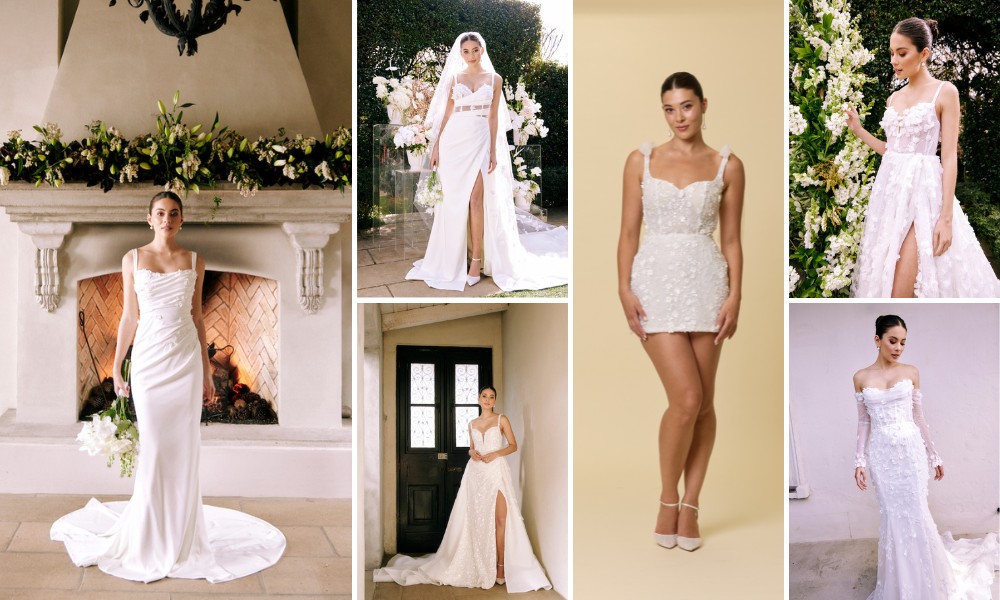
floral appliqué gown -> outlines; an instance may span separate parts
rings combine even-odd
[[[391,558],[385,567],[374,571],[374,582],[394,581],[400,585],[428,584],[487,589],[495,585],[497,564],[504,564],[507,593],[526,592],[541,589],[549,589],[551,585],[534,554],[524,525],[506,457],[500,457],[489,463],[469,460],[442,541],[436,553],[416,558],[400,554]],[[477,450],[484,454],[503,448],[503,437],[499,424],[483,432],[471,427],[471,440]],[[495,507],[498,492],[503,494],[507,504],[504,556],[502,561],[496,559]]]
[[[929,102],[921,102],[900,112],[893,106],[888,106],[880,123],[887,136],[887,145],[869,199],[852,289],[853,297],[890,297],[897,262],[903,241],[912,224],[917,247],[918,269],[914,290],[917,297],[959,298],[964,297],[1000,297],[1000,284],[978,241],[957,199],[953,197],[952,245],[943,255],[935,257],[933,253],[933,232],[942,208],[942,164],[936,153],[941,129],[935,106],[942,82]]]
[[[856,466],[867,468],[879,502],[880,512],[877,583],[868,600],[992,600],[990,588],[1000,559],[996,532],[980,539],[953,539],[950,532],[939,535],[928,506],[929,460],[932,466],[943,464],[931,441],[929,429],[923,416],[921,393],[908,378],[887,389],[866,388],[856,396],[859,419]]]
[[[489,113],[494,94],[493,84],[484,84],[473,90],[457,80],[452,89],[453,111],[441,133],[438,150],[440,162],[437,168],[444,199],[433,208],[433,224],[424,257],[416,262],[406,276],[407,280],[424,280],[430,287],[461,292],[466,287],[470,194],[478,177],[482,175],[484,226],[483,255],[480,269],[503,291],[543,289],[566,284],[569,279],[568,233],[565,227],[551,227],[528,215],[516,213],[513,203],[513,184],[510,154],[504,131],[497,131],[495,169],[489,174],[490,148]]]
[[[642,182],[642,199],[644,230],[641,246],[634,260],[631,275],[631,286],[647,316],[642,325],[647,333],[666,332],[716,332],[718,315],[728,294],[728,265],[713,237],[719,221],[719,209],[724,186],[723,175],[730,153],[729,145],[721,150],[722,159],[716,176],[713,180],[697,181],[679,189],[669,181],[652,177],[649,171],[649,159],[653,144],[647,143],[639,148],[644,157],[644,172]]]
[[[190,309],[196,281],[196,255],[192,253],[192,268],[166,273],[135,268],[134,286],[141,314],[133,343],[131,381],[139,434],[139,448],[133,495],[129,501],[102,503],[92,498],[85,507],[56,520],[49,533],[52,540],[63,541],[72,561],[79,567],[95,565],[112,576],[146,583],[167,577],[206,580],[215,583],[249,575],[275,564],[284,552],[286,541],[282,533],[266,522],[236,510],[202,505],[199,481],[200,427],[203,369],[200,344]],[[133,265],[138,265],[137,253],[133,249]]]

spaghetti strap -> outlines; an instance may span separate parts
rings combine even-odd
[[[137,273],[138,269],[138,253],[135,247],[132,251],[133,263],[133,277]]]
[[[192,251],[191,252],[191,269],[196,271],[196,252]]]
[[[717,174],[716,179],[722,178],[729,157],[731,153],[731,148],[727,143],[720,152],[722,156],[722,160]]]
[[[931,104],[936,104],[936,101],[939,94],[945,83],[943,80],[939,85],[931,101]]]
[[[640,146],[639,150],[644,157],[644,177],[650,177],[649,168],[649,161],[653,144],[652,142],[646,142]]]

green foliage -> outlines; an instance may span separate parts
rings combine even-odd
[[[866,69],[877,81],[864,90],[879,111],[897,85],[889,64],[888,40],[895,23],[912,16],[938,20],[941,37],[936,41],[929,67],[934,77],[954,83],[958,89],[962,105],[962,128],[959,140],[959,163],[958,182],[969,184],[962,189],[979,189],[988,194],[990,204],[1000,207],[1000,179],[996,175],[996,164],[1000,151],[1000,31],[1000,17],[995,0],[914,0],[904,3],[893,0],[868,0],[859,3],[854,12],[861,16],[860,27],[869,48],[876,56]],[[980,240],[995,248],[1000,244],[997,230],[986,227],[985,221],[972,221]],[[964,207],[967,203],[963,193],[956,193]]]
[[[993,201],[988,193],[978,185],[967,181],[956,185],[956,196],[960,198],[963,209],[977,234],[977,238],[988,248],[995,262],[1000,258],[1000,205]]]
[[[539,6],[518,0],[360,0],[357,6],[358,29],[357,40],[358,123],[359,171],[357,189],[359,228],[377,221],[377,207],[373,206],[373,177],[363,175],[373,167],[372,127],[387,120],[385,109],[377,98],[371,80],[376,76],[398,76],[409,71],[418,52],[428,47],[451,46],[456,36],[465,31],[476,31],[483,35],[491,58],[498,73],[513,85],[522,77],[529,78],[533,65],[539,63],[542,28]],[[549,138],[568,139],[567,122],[561,133],[556,131],[563,121],[552,117],[560,104],[565,115],[567,96],[549,98],[539,91],[538,100],[544,105],[541,115],[550,129]],[[548,153],[559,155],[554,143],[543,141],[543,160],[549,165]],[[547,170],[543,177],[543,198],[549,194],[550,177]],[[550,191],[553,197],[564,197],[555,189]],[[390,65],[400,69],[391,73],[386,70]],[[557,80],[548,85],[559,86]]]
[[[541,144],[543,173],[542,182],[543,189],[541,199],[545,206],[566,205],[568,200],[568,180],[567,176],[568,154],[568,67],[557,63],[544,61],[535,61],[529,67],[523,78],[526,88],[535,94],[535,98],[542,106],[540,114],[549,130],[548,136],[532,142]]]

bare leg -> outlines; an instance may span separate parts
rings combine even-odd
[[[471,260],[468,274],[473,277],[478,276],[482,267],[483,249],[484,227],[483,196],[483,182],[482,171],[478,175],[470,196],[470,203],[469,218],[471,234],[472,250],[471,258],[480,260]]]
[[[697,362],[702,389],[702,405],[695,424],[691,446],[684,469],[684,491],[683,502],[695,506],[700,506],[699,497],[705,478],[716,435],[716,417],[714,405],[715,382],[720,353],[722,345],[714,345],[714,333],[691,333],[692,344]],[[679,512],[678,527],[678,534],[685,537],[700,537],[697,522],[697,511],[685,508]]]
[[[496,532],[497,578],[501,579],[505,578],[504,570],[505,529],[507,510],[507,504],[503,493],[498,491],[497,495],[495,517]]]
[[[643,345],[655,367],[667,394],[668,406],[661,419],[659,434],[659,446],[661,477],[661,502],[675,503],[679,500],[678,484],[688,458],[697,419],[700,413],[703,400],[702,386],[696,357],[689,334],[683,333],[652,333]],[[662,534],[677,533],[677,508],[660,505],[655,532]]]
[[[901,245],[893,280],[892,297],[914,298],[914,289],[918,268],[918,256],[914,228],[912,223]]]

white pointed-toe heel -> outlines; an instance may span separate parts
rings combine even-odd
[[[505,578],[496,578],[496,583],[499,585],[504,585],[505,583]],[[498,563],[497,567],[503,567],[504,565]]]
[[[481,279],[480,275],[475,276],[467,275],[467,285],[471,287],[478,283]],[[471,261],[481,261],[481,258],[472,258]]]
[[[684,550],[691,552],[701,547],[702,543],[702,537],[692,538],[677,535],[676,538],[677,545]],[[690,508],[695,510],[697,515],[699,510],[698,507],[682,502],[680,506]]]
[[[677,534],[660,534],[654,532],[654,539],[657,544],[665,548],[670,549],[678,545],[678,538]],[[660,501],[660,504],[667,507],[676,507],[680,504],[676,503],[671,504]]]

